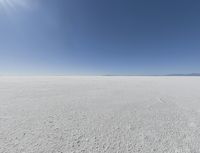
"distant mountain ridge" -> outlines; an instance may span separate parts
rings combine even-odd
[[[169,74],[166,76],[200,76],[200,73],[190,73],[188,74]]]
[[[156,75],[130,75],[132,74],[128,75],[124,75],[110,74],[102,75],[105,76],[200,76],[200,73],[188,73],[184,74],[178,73],[176,74],[175,72],[174,74],[170,74]]]

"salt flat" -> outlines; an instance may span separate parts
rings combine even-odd
[[[102,77],[97,77],[0,77],[0,153],[104,153],[196,153],[200,153],[200,77]]]

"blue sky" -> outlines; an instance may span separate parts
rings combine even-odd
[[[149,75],[154,74],[185,73],[200,72],[200,0],[114,0],[0,0],[0,75],[80,75],[102,75],[106,74],[129,75]]]

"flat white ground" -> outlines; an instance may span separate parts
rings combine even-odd
[[[154,153],[200,153],[200,77],[0,77],[0,153],[104,153]]]

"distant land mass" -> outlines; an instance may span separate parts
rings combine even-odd
[[[169,74],[166,76],[200,76],[200,73],[190,73],[188,74]]]
[[[128,75],[122,75],[118,74],[120,75],[114,74],[107,74],[102,76],[200,76],[200,73],[192,73],[184,74],[178,73],[176,74],[171,74],[157,75],[133,75],[135,74],[131,75],[132,74]]]

